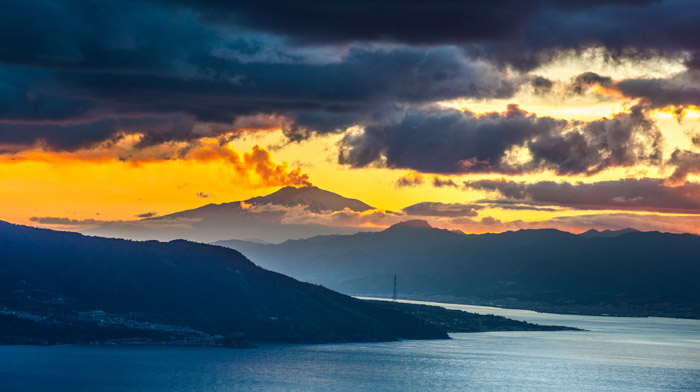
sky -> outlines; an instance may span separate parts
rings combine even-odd
[[[627,228],[700,234],[700,39],[700,1],[552,0],[471,2],[391,0],[263,2],[124,0],[6,0],[0,3],[0,36],[8,38],[0,41],[0,221],[76,230],[102,223],[159,216],[212,203],[225,203],[270,193],[283,186],[315,186],[366,202],[377,209],[352,218],[352,225],[384,227],[400,219],[419,217],[441,227],[475,233],[549,227],[576,232]]]

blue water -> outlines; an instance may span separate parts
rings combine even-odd
[[[521,320],[586,328],[587,332],[500,332],[451,335],[453,339],[441,341],[409,341],[384,343],[308,345],[267,345],[251,350],[163,347],[0,346],[0,391],[328,391],[676,391],[700,391],[700,321],[662,318],[633,318],[599,317],[544,314],[527,311],[443,304],[447,307],[482,313],[499,314]]]

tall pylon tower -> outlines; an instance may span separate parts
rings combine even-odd
[[[392,299],[394,302],[397,301],[397,276],[395,275],[394,274],[393,291]]]

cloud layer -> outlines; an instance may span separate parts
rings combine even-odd
[[[591,183],[576,183],[545,181],[528,184],[523,182],[483,180],[465,182],[464,186],[469,189],[495,192],[506,200],[525,204],[562,206],[583,209],[646,211],[696,214],[700,213],[700,184],[694,183],[689,183],[676,187],[664,186],[664,179],[641,178],[643,179],[623,179],[615,181],[606,181]]]
[[[639,107],[628,113],[621,113],[609,119],[603,119],[587,123],[569,122],[548,117],[540,117],[523,111],[511,104],[505,112],[479,115],[466,111],[433,107],[409,110],[396,122],[391,124],[368,126],[360,133],[349,134],[342,140],[339,161],[357,168],[379,163],[391,168],[411,169],[422,172],[449,174],[484,173],[519,174],[551,169],[561,175],[581,174],[590,175],[612,167],[627,167],[642,163],[661,164],[663,139],[661,132]]]
[[[700,214],[700,192],[693,176],[700,174],[700,139],[693,134],[691,146],[664,151],[666,141],[653,116],[657,109],[670,110],[680,119],[700,103],[700,2],[689,0],[501,0],[477,2],[391,0],[268,2],[165,0],[7,0],[0,3],[0,36],[11,37],[0,44],[0,158],[8,160],[48,157],[93,160],[116,159],[137,164],[154,161],[188,160],[224,162],[241,182],[251,188],[311,184],[308,174],[274,161],[267,149],[258,146],[242,154],[230,148],[229,142],[250,132],[282,130],[284,143],[304,143],[317,136],[338,134],[337,162],[353,168],[381,167],[409,172],[393,182],[398,187],[433,186],[436,193],[465,188],[491,192],[497,196],[477,204],[420,203],[395,213],[379,210],[369,213],[340,212],[310,215],[289,210],[286,221],[379,227],[407,216],[424,216],[446,224],[496,229],[518,226],[481,213],[485,209],[585,209]],[[626,109],[614,115],[587,122],[528,113],[513,103],[503,112],[479,113],[445,108],[445,101],[509,102],[523,91],[552,98],[614,100]],[[686,66],[672,76],[645,75],[619,79],[585,69],[564,82],[538,75],[539,67],[566,56],[575,58],[590,49],[610,63],[623,60],[632,64],[661,58]],[[669,177],[575,183],[561,180],[639,166],[650,167],[671,173]],[[543,172],[557,175],[559,182],[495,181],[457,181],[457,176],[477,175],[520,176]],[[39,216],[35,222],[73,226],[91,222]],[[215,197],[205,189],[196,189],[199,199]],[[556,224],[573,225],[582,222],[561,218]]]
[[[218,136],[251,125],[250,117],[274,116],[291,141],[299,141],[315,133],[333,132],[350,126],[383,123],[395,114],[397,105],[416,105],[457,98],[510,98],[522,83],[532,82],[540,89],[548,89],[547,81],[509,72],[501,67],[503,63],[525,70],[569,49],[604,48],[612,55],[636,58],[653,55],[686,56],[690,67],[697,63],[700,7],[693,1],[604,1],[582,2],[533,0],[529,1],[502,0],[486,3],[441,1],[427,3],[386,0],[373,2],[305,1],[301,4],[274,1],[259,3],[211,1],[69,1],[10,0],[0,5],[0,34],[10,38],[0,48],[0,144],[25,146],[40,143],[53,150],[73,150],[109,140],[126,131],[145,134],[144,144]],[[678,104],[698,101],[696,91],[667,86],[668,80],[631,80],[617,85],[627,95]],[[593,82],[609,86],[610,80],[588,72],[577,79],[576,92]]]

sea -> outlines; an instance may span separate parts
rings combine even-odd
[[[567,315],[479,306],[405,301],[436,305],[483,314],[494,314],[536,323],[579,327],[586,331],[456,333],[448,340],[409,340],[396,342],[305,345],[281,344],[265,344],[256,349],[233,349],[200,347],[80,346],[0,346],[0,391],[24,392],[43,391],[67,392],[88,391],[130,392],[135,391],[169,392],[178,391],[441,391],[574,391],[619,392],[700,391],[700,320]]]

